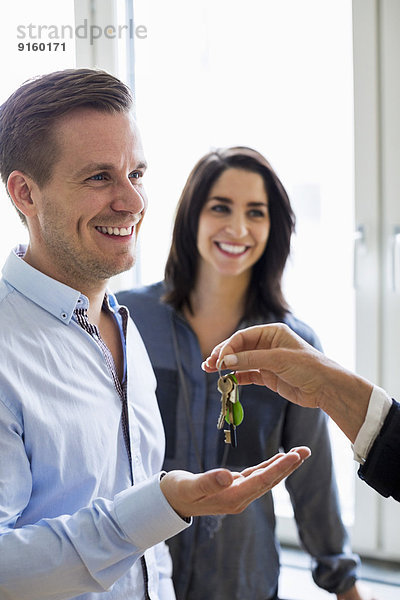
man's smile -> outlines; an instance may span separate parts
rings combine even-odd
[[[131,236],[134,228],[133,226],[125,227],[100,226],[99,226],[96,226],[95,229],[101,233],[106,234],[112,236]]]

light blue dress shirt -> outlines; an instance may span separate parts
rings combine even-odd
[[[36,600],[76,598],[83,600],[101,600],[142,599],[144,594],[143,576],[139,557],[145,552],[151,600],[169,600],[173,598],[170,557],[163,541],[189,526],[172,509],[161,492],[159,482],[164,452],[164,433],[155,395],[155,378],[142,339],[129,318],[125,351],[126,358],[130,437],[134,486],[131,486],[130,468],[121,425],[121,401],[100,347],[94,338],[78,324],[73,310],[88,307],[88,299],[77,291],[41,273],[22,260],[25,249],[20,247],[6,260],[0,285],[0,597],[9,600]],[[110,309],[117,317],[119,307],[114,297],[109,295]]]

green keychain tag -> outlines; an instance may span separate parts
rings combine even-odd
[[[233,425],[237,426],[241,424],[244,418],[244,411],[243,407],[239,401],[239,388],[237,379],[234,373],[231,373],[227,376],[235,383],[234,388],[231,393],[235,395],[234,402],[231,401],[228,408],[227,413],[225,417],[225,421],[230,425],[229,412],[231,406],[233,421]]]

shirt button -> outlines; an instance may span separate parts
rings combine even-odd
[[[64,320],[67,319],[68,316],[66,312],[62,312],[61,314],[61,318]]]
[[[138,465],[141,463],[140,457],[139,456],[135,456],[134,461],[135,464]]]

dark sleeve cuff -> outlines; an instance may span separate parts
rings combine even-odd
[[[400,501],[400,404],[393,400],[392,406],[376,439],[369,452],[365,463],[359,468],[358,473],[359,477],[384,497],[392,496],[395,500]]]

